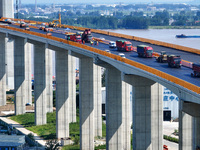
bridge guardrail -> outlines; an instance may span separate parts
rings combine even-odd
[[[28,31],[21,29],[16,28],[7,26],[4,26],[0,25],[1,28],[3,28],[16,31],[33,35],[37,36],[42,37],[60,42],[61,42],[74,46],[82,48],[86,50],[88,50],[105,56],[109,57],[118,61],[120,61],[132,66],[136,67],[140,69],[148,72],[157,76],[165,79],[173,83],[175,83],[181,86],[198,94],[200,94],[200,87],[197,86],[183,80],[168,74],[153,68],[131,60],[123,58],[117,55],[112,54],[98,49],[85,45],[81,44],[71,41],[55,37],[46,35],[45,34],[37,33],[32,31]]]

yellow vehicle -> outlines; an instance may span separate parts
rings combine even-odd
[[[59,12],[59,19],[58,20],[54,20],[51,22],[49,22],[49,27],[59,27],[60,29],[61,25],[61,14]],[[54,23],[56,22],[60,23],[58,24]]]

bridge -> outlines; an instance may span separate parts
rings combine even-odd
[[[10,25],[1,25],[0,28],[0,64],[1,68],[0,77],[0,101],[1,105],[5,105],[6,101],[6,74],[8,66],[6,59],[14,62],[15,115],[25,114],[25,104],[31,101],[31,87],[30,43],[34,45],[34,82],[35,124],[38,125],[46,124],[46,113],[53,111],[52,102],[52,70],[52,56],[51,51],[55,51],[56,55],[56,114],[56,131],[58,139],[69,137],[69,122],[76,122],[75,77],[75,57],[79,58],[80,80],[79,92],[80,128],[80,146],[82,150],[94,150],[94,136],[102,136],[101,115],[101,67],[106,68],[106,143],[107,149],[113,150],[120,149],[131,149],[130,132],[130,86],[132,87],[133,113],[133,149],[140,150],[159,150],[163,149],[163,135],[162,130],[163,126],[162,85],[168,88],[179,97],[179,150],[194,150],[196,146],[200,146],[200,118],[200,79],[189,76],[192,72],[191,68],[183,67],[181,69],[171,68],[157,62],[153,59],[138,58],[135,52],[125,52],[126,58],[118,57],[118,52],[114,50],[109,53],[104,51],[108,46],[102,40],[97,47],[89,44],[81,44],[66,40],[65,35],[60,32],[53,32],[51,36],[46,35],[43,31],[39,30],[37,26],[33,26],[29,32],[19,28],[19,25],[12,24]],[[188,48],[171,44],[130,36],[92,29],[93,36],[97,38],[103,37],[108,40],[129,39],[133,45],[138,45],[142,43],[147,43],[158,53],[162,50],[179,55],[186,61],[198,63],[199,59],[200,50]],[[0,7],[0,17],[13,18],[9,13],[1,13],[8,11],[8,7]],[[13,61],[11,55],[7,56],[7,52],[14,48]],[[5,6],[5,0],[1,0],[2,6]],[[74,26],[62,26],[69,27],[73,32]],[[77,26],[75,31],[84,29]],[[61,27],[59,31],[64,31]]]

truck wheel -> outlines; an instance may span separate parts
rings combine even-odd
[[[194,75],[192,72],[191,74],[192,78]]]

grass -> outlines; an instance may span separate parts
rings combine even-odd
[[[35,126],[35,118],[34,113],[27,113],[22,115],[12,116],[9,118],[19,123],[25,127],[27,129],[35,133],[46,140],[52,139],[56,139],[56,112],[52,112],[54,113],[47,113],[47,123],[48,124]],[[80,138],[79,117],[79,112],[77,109],[77,122],[75,123],[70,123],[69,127],[70,131],[70,135],[72,139],[76,140]],[[76,144],[77,145],[68,145],[63,147],[62,149],[65,150],[78,150],[80,149],[80,145]],[[106,135],[106,126],[103,122],[102,124],[102,136],[105,137]],[[105,148],[105,144],[104,146],[100,146],[95,148],[96,149],[103,149]]]

